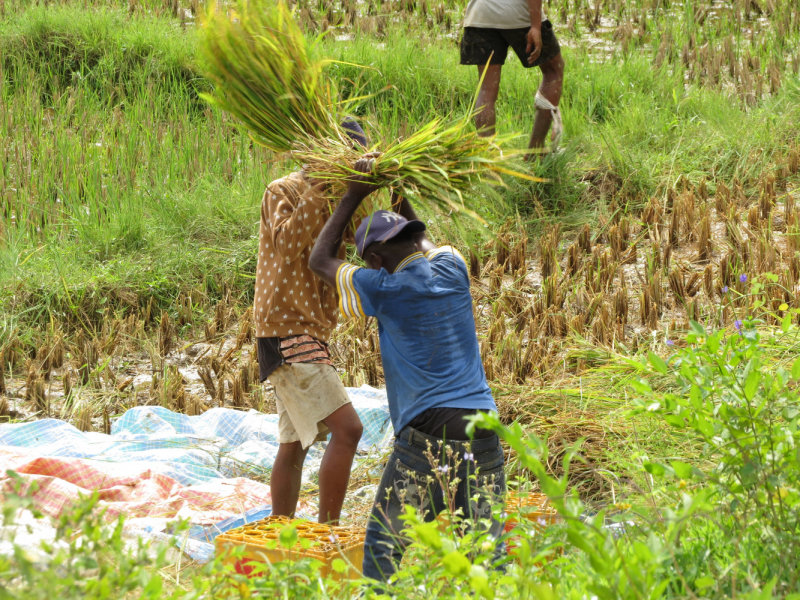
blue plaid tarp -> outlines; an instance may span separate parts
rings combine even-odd
[[[28,423],[0,425],[0,446],[29,449],[34,455],[68,457],[108,462],[146,463],[149,468],[173,478],[182,485],[192,485],[218,478],[242,476],[271,468],[277,452],[278,416],[262,414],[253,410],[246,412],[223,408],[214,408],[198,416],[186,416],[155,405],[129,409],[112,424],[112,434],[84,433],[64,421],[48,419]],[[385,391],[363,386],[346,389],[364,426],[359,452],[363,454],[390,444],[393,434]],[[306,478],[316,472],[324,450],[321,443],[310,448],[303,473]]]

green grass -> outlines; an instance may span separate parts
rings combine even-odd
[[[184,27],[162,6],[139,7],[131,13],[108,6],[88,10],[74,5],[48,7],[17,4],[0,23],[2,74],[0,139],[5,150],[0,178],[4,211],[0,220],[0,276],[4,312],[32,324],[54,317],[91,323],[113,309],[146,304],[153,295],[163,307],[171,304],[181,290],[195,289],[216,297],[224,285],[249,302],[260,197],[266,183],[288,171],[289,165],[272,162],[270,154],[254,146],[225,116],[203,106],[196,94],[207,87],[195,56],[194,28]],[[561,155],[544,161],[536,171],[550,180],[542,185],[509,181],[508,196],[529,225],[556,220],[575,225],[604,213],[610,201],[633,210],[653,195],[663,195],[679,179],[740,182],[753,187],[762,173],[780,164],[796,138],[795,124],[800,118],[800,87],[787,59],[781,90],[750,107],[730,90],[704,85],[683,86],[685,73],[676,50],[686,35],[660,16],[653,25],[672,30],[677,60],[655,68],[646,46],[658,47],[658,36],[600,61],[582,49],[580,33],[564,35],[576,49],[564,47],[567,70],[562,108],[567,133]],[[452,39],[421,38],[412,18],[410,25],[391,25],[383,40],[363,34],[348,42],[329,36],[321,47],[331,58],[372,68],[366,71],[343,63],[332,67],[344,88],[374,95],[359,110],[374,141],[405,135],[434,116],[467,111],[478,78],[475,69],[458,65],[458,50]],[[522,144],[533,121],[532,100],[539,78],[537,70],[526,71],[512,60],[504,71],[498,119],[501,132],[520,131]],[[713,42],[729,32],[718,24],[697,30]],[[779,56],[781,42],[773,40],[759,49],[763,56]]]

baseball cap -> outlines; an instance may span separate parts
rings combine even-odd
[[[419,233],[427,230],[423,221],[415,220],[410,221],[397,213],[386,210],[378,210],[371,215],[363,219],[358,227],[355,235],[357,254],[362,257],[365,249],[374,242],[385,242],[395,237],[404,231],[409,230],[413,233]]]
[[[351,117],[346,117],[344,121],[341,123],[341,127],[346,135],[354,142],[361,146],[362,148],[366,148],[368,143],[366,135],[364,131],[355,119]]]

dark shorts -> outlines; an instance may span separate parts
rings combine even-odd
[[[539,66],[548,62],[560,54],[560,47],[549,19],[542,22],[541,33],[543,48],[538,58],[533,65],[528,63],[529,53],[526,53],[528,28],[512,29],[498,29],[465,27],[460,45],[461,57],[460,64],[465,65],[484,65],[488,62],[494,65],[504,65],[509,46],[514,50],[525,68]]]

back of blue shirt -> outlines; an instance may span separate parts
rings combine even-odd
[[[445,246],[424,254],[416,253],[406,258],[391,275],[384,268],[379,271],[364,269],[348,264],[341,265],[337,274],[337,289],[339,293],[341,312],[346,316],[375,316],[379,324],[380,345],[391,417],[395,432],[399,433],[414,417],[431,408],[458,408],[494,411],[496,407],[485,377],[477,339],[466,262],[455,249]]]

